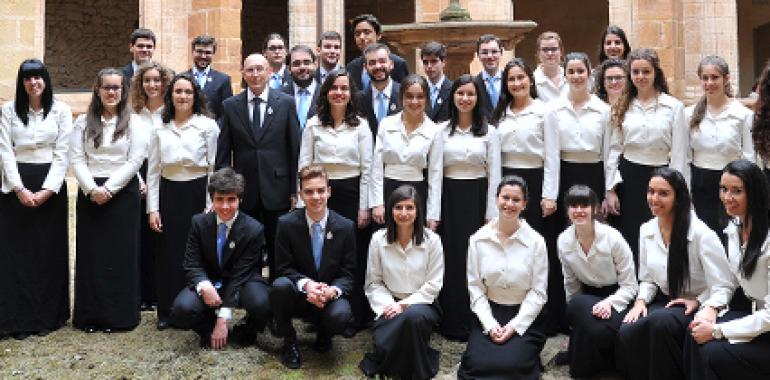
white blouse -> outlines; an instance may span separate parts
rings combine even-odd
[[[373,147],[372,133],[365,118],[358,117],[359,123],[358,127],[352,127],[344,123],[335,128],[322,126],[317,115],[309,119],[302,133],[298,164],[299,169],[313,163],[323,165],[328,174],[330,179],[345,179],[360,176],[360,193],[359,210],[368,210],[369,180]]]
[[[551,137],[544,134],[544,118],[548,107],[541,101],[535,98],[531,103],[517,114],[511,111],[510,107],[506,108],[505,114],[498,124],[497,128],[501,149],[501,163],[503,167],[516,168],[542,168],[544,163],[546,146],[545,137]]]
[[[730,282],[730,273],[726,256],[720,241],[715,232],[707,226],[691,211],[691,223],[687,234],[689,265],[689,284],[680,296],[686,298],[696,298],[702,306],[722,307],[727,305],[731,297]],[[665,295],[670,295],[667,273],[668,250],[663,241],[657,217],[645,222],[640,228],[639,255],[639,278],[640,284],[637,299],[643,300],[648,304],[652,302],[658,290],[662,291]]]
[[[500,181],[501,172],[500,157],[500,140],[494,127],[488,126],[486,135],[480,137],[474,136],[470,129],[464,130],[458,127],[450,137],[449,121],[442,123],[444,177],[455,179],[469,179],[484,178],[488,179],[486,218],[491,219],[497,216],[496,197],[496,188]]]
[[[569,89],[563,68],[559,67],[561,81],[559,87],[555,86],[551,80],[546,76],[542,68],[539,64],[533,73],[537,94],[539,99],[546,103],[558,98],[564,96],[568,93]]]
[[[618,284],[618,290],[607,298],[618,313],[622,312],[638,293],[638,284],[635,272],[632,251],[620,232],[605,224],[594,221],[594,241],[586,255],[583,250],[577,238],[574,224],[570,225],[558,238],[558,254],[562,267],[566,297],[567,301],[571,300],[575,295],[580,294],[583,285],[594,287],[602,287]]]
[[[770,331],[770,292],[770,275],[770,235],[766,239],[761,248],[761,254],[757,259],[756,266],[751,277],[747,278],[741,273],[740,264],[746,247],[741,247],[738,228],[730,223],[725,230],[728,240],[728,254],[730,269],[733,275],[733,287],[740,286],[748,298],[754,301],[757,307],[754,313],[741,318],[717,324],[721,327],[724,336],[732,343],[742,343],[747,342],[764,333]]]
[[[619,156],[623,155],[625,159],[634,163],[651,166],[661,166],[666,165],[681,172],[689,182],[689,168],[686,161],[687,151],[689,147],[688,138],[689,128],[685,121],[683,104],[678,100],[666,94],[660,93],[655,102],[644,106],[636,98],[632,101],[625,115],[621,130],[615,127],[611,128],[610,154],[606,163],[608,172],[607,191],[613,188],[623,180],[618,170]]]
[[[162,106],[152,112],[149,109],[145,107],[138,113],[131,113],[130,125],[136,130],[136,133],[140,133],[145,145],[145,151],[149,151],[149,145],[154,129],[163,127],[162,114],[164,107]],[[145,180],[138,171],[137,176],[141,184],[145,184]]]
[[[159,210],[160,177],[173,181],[186,181],[202,177],[213,173],[219,129],[215,121],[207,116],[195,115],[182,125],[177,127],[173,120],[152,132],[148,156],[148,168],[147,183],[148,189],[147,212],[154,212]],[[206,196],[207,203],[210,197]]]
[[[415,304],[433,304],[443,285],[444,265],[443,247],[439,235],[424,227],[425,236],[421,245],[414,245],[412,241],[403,249],[399,242],[387,243],[387,231],[384,227],[373,234],[369,247],[364,290],[371,307],[378,318],[386,306],[395,303],[410,305]]]
[[[547,300],[548,260],[544,238],[522,220],[519,229],[505,241],[501,242],[497,235],[498,219],[493,219],[469,238],[467,276],[471,309],[477,315],[485,333],[499,325],[491,311],[489,301],[504,305],[520,305],[518,313],[508,323],[519,335],[523,335],[540,313]]]
[[[406,131],[402,119],[402,112],[384,118],[380,123],[377,134],[371,172],[370,201],[370,207],[384,206],[384,178],[406,181],[423,181],[423,169],[428,169],[428,190],[426,218],[432,220],[440,220],[441,195],[443,160],[443,150],[441,134],[441,128],[426,116],[422,124],[409,135]]]
[[[68,168],[68,151],[70,136],[72,128],[72,112],[68,105],[55,99],[48,115],[45,119],[43,110],[37,111],[30,110],[28,114],[28,124],[25,126],[14,110],[14,101],[9,101],[3,105],[0,117],[0,138],[3,142],[0,152],[0,161],[2,161],[2,193],[11,193],[14,189],[24,187],[18,170],[17,163],[52,164],[41,189],[50,190],[57,194],[61,188]]]
[[[136,174],[146,156],[147,150],[144,134],[133,125],[129,124],[124,134],[117,141],[113,141],[118,118],[114,117],[108,120],[101,118],[101,122],[103,130],[100,147],[96,148],[92,140],[86,141],[86,123],[87,115],[83,114],[79,116],[74,125],[70,146],[70,158],[75,176],[83,193],[88,194],[98,186],[93,178],[108,178],[103,185],[109,192],[114,193],[122,189]]]
[[[606,156],[609,151],[609,127],[610,107],[594,95],[591,95],[590,100],[579,110],[575,110],[567,97],[559,98],[550,103],[544,119],[544,127],[546,150],[544,171],[543,198],[557,200],[560,180],[560,163],[562,159],[566,161],[584,163],[606,162]]]
[[[720,171],[730,162],[737,159],[744,159],[754,162],[754,150],[751,132],[754,113],[737,100],[733,99],[724,111],[715,116],[706,111],[702,120],[697,128],[690,128],[690,123],[695,105],[690,106],[685,109],[685,119],[689,134],[688,162],[691,161],[696,167]]]

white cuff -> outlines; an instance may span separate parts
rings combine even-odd
[[[207,285],[207,284],[213,287],[213,285],[209,280],[206,280],[202,281],[197,284],[196,285],[195,289],[197,294],[200,295],[202,290],[203,286]]]
[[[298,280],[296,285],[297,285],[298,290],[303,293],[306,293],[304,289],[304,287],[310,279],[308,278],[303,278],[299,280]]]
[[[217,310],[217,316],[224,319],[229,321],[232,317],[232,309],[227,307],[222,307]]]

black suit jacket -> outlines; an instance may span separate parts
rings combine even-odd
[[[128,88],[129,86],[130,88],[131,81],[134,75],[133,62],[131,62],[122,68],[122,71],[124,76],[124,80],[126,83]]]
[[[445,78],[439,90],[439,92],[435,107],[432,106],[430,102],[430,97],[428,100],[428,108],[426,112],[429,118],[435,122],[438,123],[445,121],[449,119],[449,111],[451,99],[450,92],[453,82],[447,78]]]
[[[393,69],[390,74],[391,78],[396,82],[400,83],[409,73],[408,65],[404,59],[397,55],[391,53],[390,58],[393,62]],[[364,60],[362,56],[360,56],[348,62],[346,69],[356,85],[357,90],[362,90],[362,83],[361,78],[364,67]]]
[[[223,265],[220,269],[217,253],[217,224],[215,212],[197,214],[193,217],[189,233],[183,266],[190,288],[195,289],[196,285],[202,281],[208,280],[214,283],[221,282],[222,286],[219,291],[224,307],[239,307],[238,297],[241,287],[248,281],[259,281],[267,284],[261,273],[262,264],[261,259],[261,252],[265,243],[264,230],[262,224],[241,211],[234,221],[223,248]]]
[[[208,73],[206,83],[203,90],[208,102],[208,108],[218,122],[221,121],[223,110],[222,102],[233,95],[231,80],[230,76],[222,72],[217,71],[212,68]],[[184,73],[194,76],[191,69]]]
[[[367,119],[367,121],[372,132],[373,138],[376,139],[378,127],[378,124],[375,111],[372,106],[373,100],[373,94],[372,87],[370,86],[367,88],[358,92],[355,96],[355,100],[360,114]],[[392,115],[402,111],[402,105],[399,96],[400,87],[399,83],[393,81],[387,115]]]
[[[338,287],[345,296],[351,293],[353,280],[352,274],[356,264],[356,246],[355,227],[353,222],[329,209],[319,270],[315,268],[309,229],[304,208],[293,211],[280,217],[277,226],[275,248],[275,254],[277,277],[286,277],[296,284],[300,279],[307,278],[333,286]]]
[[[271,210],[290,209],[290,195],[296,192],[296,178],[299,147],[299,126],[293,99],[279,90],[269,90],[262,127],[255,131],[252,126],[248,112],[248,89],[223,101],[223,113],[217,151],[216,168],[230,166],[245,177],[245,192],[241,210],[255,211],[259,200],[264,209]]]
[[[492,114],[494,109],[490,101],[488,92],[487,91],[486,83],[483,78],[482,73],[480,73],[474,78],[474,82],[478,84],[483,91],[480,93],[478,98],[483,108],[482,108],[487,119],[487,121],[491,120]]]
[[[320,83],[316,82],[316,86],[311,98],[311,102],[309,110],[308,109],[307,119],[312,118],[316,114],[317,110],[317,106],[318,96],[320,88]],[[294,81],[292,80],[286,85],[282,86],[282,91],[293,98],[296,106],[297,99],[294,98],[295,92]]]

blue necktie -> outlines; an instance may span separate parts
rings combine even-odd
[[[301,132],[304,129],[309,109],[309,104],[310,102],[308,98],[310,94],[306,88],[299,89],[299,100],[297,112],[298,114],[300,124],[300,128]]]
[[[317,222],[312,225],[312,238],[311,240],[312,250],[315,266],[317,270],[320,268],[321,257],[323,245],[324,244],[323,237],[323,232],[320,223]]]
[[[362,89],[365,89],[369,87],[371,79],[367,71],[364,69],[362,73]]]
[[[499,92],[496,87],[495,84],[497,78],[493,77],[489,77],[488,79],[487,77],[487,91],[490,98],[490,102],[492,106],[492,108],[496,108],[499,98]]]
[[[435,108],[437,97],[438,99],[439,90],[438,86],[431,86],[430,96],[432,108]]]
[[[384,117],[387,116],[387,100],[383,92],[379,92],[377,98],[378,96],[379,103],[378,110],[376,116],[378,124],[379,124]]]
[[[196,78],[200,88],[203,89],[205,86],[207,78],[205,72],[198,71],[200,72],[196,72]]]
[[[218,228],[217,237],[217,248],[218,262],[221,269],[223,262],[223,250],[225,243],[227,235],[227,225],[224,223],[220,223]]]
[[[281,81],[281,77],[276,73],[275,73],[271,75],[270,80],[270,88],[273,89],[280,89],[282,84]]]

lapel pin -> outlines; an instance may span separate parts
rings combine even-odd
[[[229,248],[232,249],[234,249],[235,245],[235,242],[233,241],[232,240],[229,244]]]
[[[271,107],[268,107],[267,112],[268,115],[272,115],[273,111]]]
[[[207,77],[207,81],[210,82],[214,79],[210,77]]]
[[[440,98],[439,97],[436,101],[437,104],[442,104],[442,99]]]
[[[330,232],[328,232],[326,236],[326,239],[329,240],[333,238],[333,234]]]
[[[396,111],[396,105],[392,103],[391,105],[390,103],[390,110],[392,111]]]

